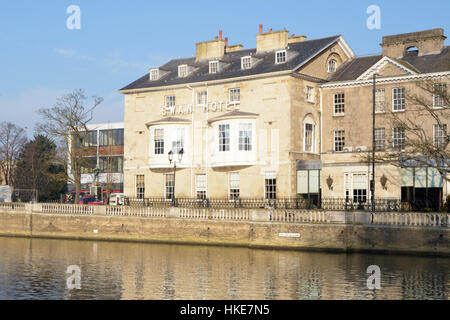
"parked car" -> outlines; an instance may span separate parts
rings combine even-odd
[[[80,199],[79,204],[96,205],[103,205],[103,202],[98,200],[97,198],[93,197],[83,197],[81,198]]]

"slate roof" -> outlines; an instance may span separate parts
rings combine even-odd
[[[409,53],[400,59],[392,59],[399,63],[419,73],[429,73],[450,71],[450,47],[446,46],[439,54],[433,54],[420,56],[415,53]],[[352,59],[341,65],[338,69],[328,80],[332,82],[341,81],[348,81],[355,80],[366,71],[384,57],[381,55],[377,55],[375,56],[363,57]]]
[[[196,57],[172,60],[160,67],[161,70],[169,71],[169,73],[163,76],[159,80],[153,81],[149,81],[149,74],[147,73],[139,79],[119,90],[128,90],[166,86],[224,79],[282,71],[293,70],[300,65],[305,63],[318,54],[328,48],[339,40],[340,35],[330,37],[289,44],[287,51],[287,62],[282,64],[275,64],[275,57],[274,50],[261,52],[256,52],[256,49],[249,49],[227,53],[218,60],[227,66],[217,74],[209,74],[209,61],[214,59],[208,60],[195,61]],[[241,57],[251,55],[259,61],[250,69],[241,70]],[[178,77],[178,66],[184,64],[196,68],[196,70],[183,78]]]

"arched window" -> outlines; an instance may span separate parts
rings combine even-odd
[[[315,123],[312,117],[308,116],[304,119],[303,124],[303,151],[306,152],[314,153],[316,148],[315,137]]]
[[[334,73],[336,71],[337,67],[337,61],[335,59],[331,59],[330,61],[329,59],[328,66],[328,70],[327,68],[328,73]]]

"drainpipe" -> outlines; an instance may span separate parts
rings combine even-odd
[[[208,125],[209,115],[209,91],[208,84],[206,81],[205,83],[207,95],[206,106],[207,106],[206,115],[206,187],[207,191],[206,194],[206,198],[209,198],[208,185],[208,173],[209,157],[208,150],[209,152],[208,135],[209,127],[208,129],[209,123]]]
[[[190,187],[191,199],[193,196],[193,180],[194,160],[194,152],[195,140],[194,136],[195,134],[195,127],[194,129],[195,124],[194,120],[195,106],[195,92],[193,88],[188,84],[185,86],[192,91],[192,104],[191,125],[191,140],[192,144],[191,147],[192,157],[191,170],[190,168],[191,174],[191,180]]]

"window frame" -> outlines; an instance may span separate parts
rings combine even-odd
[[[252,68],[252,57],[250,56],[243,56],[245,57],[241,57],[241,69],[243,70],[247,70]],[[246,59],[247,61],[247,62],[245,61]]]
[[[178,66],[178,77],[183,78],[187,77],[188,73],[188,68],[187,64],[183,64]],[[181,71],[183,71],[184,68],[184,76]]]
[[[445,101],[438,95],[434,93],[433,94],[433,109],[443,109],[447,107],[445,104]],[[435,83],[433,86],[434,91],[440,90],[445,91],[443,90],[447,91],[447,83]],[[436,89],[436,87],[442,87],[445,89]],[[436,103],[437,100],[442,104],[438,105]]]
[[[172,201],[174,197],[174,182],[175,178],[173,173],[166,173],[168,174],[164,174],[164,199],[167,201]]]
[[[406,91],[405,87],[395,87],[397,88],[392,88],[392,112],[404,112],[406,109]],[[396,95],[396,90],[401,90],[403,96],[400,98],[396,97],[398,96],[398,92]],[[401,103],[400,105],[404,107],[401,109],[394,109],[400,104],[395,102],[399,100],[400,99]]]
[[[341,116],[345,116],[345,94],[344,92],[340,92],[338,93],[334,93],[333,96],[333,116],[337,117]],[[336,112],[337,108],[343,109],[342,110],[341,112]],[[343,97],[338,97],[341,96]]]
[[[144,200],[145,198],[145,175],[135,175],[135,193],[136,199],[140,200]],[[141,179],[142,177],[142,181]],[[141,185],[140,183],[141,181]]]
[[[218,127],[218,142],[219,152],[229,152],[231,149],[231,139],[230,132],[231,126],[228,122],[224,124],[219,124]],[[226,131],[225,129],[221,128],[226,128]]]
[[[252,123],[247,122],[243,122],[238,124],[238,151],[247,152],[252,152],[253,150],[253,127]],[[247,135],[243,134],[242,136],[241,133],[247,133]],[[247,126],[246,129],[242,127]]]
[[[236,87],[232,88],[229,88],[228,93],[229,91],[229,102],[232,103],[240,104],[241,96],[241,94],[240,87]],[[236,95],[236,91],[239,98],[238,100],[232,100],[232,98],[236,98],[232,96],[235,95]]]
[[[176,105],[176,96],[174,95],[166,95],[164,99],[164,103],[165,107],[169,108],[171,107],[175,107]],[[173,105],[171,104],[173,101]]]
[[[337,71],[337,60],[333,58],[331,59],[327,62],[327,73],[333,73]],[[331,65],[332,63],[333,65],[333,69],[332,71]]]
[[[277,198],[277,176],[275,172],[266,172],[264,175],[264,199],[267,200],[276,200]]]
[[[198,92],[197,93],[197,98],[196,103],[197,101],[197,106],[206,106],[208,102],[208,91],[200,91]],[[205,96],[205,100],[204,103],[200,103],[199,98],[200,95],[204,95]]]
[[[205,174],[196,174],[195,177],[195,195],[197,200],[206,200],[207,198],[207,175]],[[204,178],[204,181],[199,181],[200,176],[203,180]],[[201,196],[198,195],[201,194]]]
[[[333,133],[333,151],[336,153],[340,153],[344,152],[345,146],[345,130],[334,130]],[[344,139],[341,141],[336,141],[337,135],[337,133],[342,133],[343,136],[339,138]],[[335,150],[337,149],[336,147],[338,143],[342,143],[342,150]]]
[[[150,72],[150,81],[157,81],[159,78],[159,69],[155,68],[156,69],[151,69]]]
[[[282,49],[284,50],[279,50],[275,52],[275,64],[282,64],[287,62],[287,53],[286,49]],[[283,57],[283,61],[279,61],[279,57],[280,58]]]
[[[448,138],[447,124],[441,124],[443,125],[435,124],[433,126],[433,145],[438,149],[444,148],[447,144],[445,140]],[[437,133],[442,133],[438,137]]]
[[[375,128],[375,147],[374,145],[375,151],[385,151],[386,149],[386,129],[384,128]],[[377,131],[382,132],[383,132],[382,137],[383,137],[381,141],[380,136],[381,135],[377,135]],[[382,146],[380,147],[377,142],[379,142],[382,141]]]
[[[213,61],[209,61],[209,74],[215,74],[219,73],[219,61],[215,60]],[[215,72],[214,70],[213,65],[215,65]]]
[[[394,128],[392,128],[392,148],[395,150],[401,151],[405,151],[406,134],[405,129],[406,128],[396,127]],[[401,132],[403,136],[404,137],[396,137],[396,133],[398,136]],[[401,142],[402,140],[402,145],[398,144],[399,139]],[[396,130],[398,130],[397,134],[396,131]],[[397,141],[397,146],[396,144]]]
[[[315,101],[315,88],[307,85],[306,88],[306,101],[312,103],[316,102]]]
[[[164,128],[154,128],[153,134],[154,133],[153,137],[154,145],[154,155],[164,155],[165,151],[165,132]],[[159,139],[156,138],[160,137],[159,138]]]
[[[314,134],[315,128],[315,124],[310,122],[305,121],[303,124],[303,152],[308,153],[315,153],[315,132]],[[312,127],[311,130],[311,145],[310,143],[311,149],[309,150],[307,150],[307,125],[309,125]]]
[[[238,172],[231,172],[229,173],[228,192],[228,197],[230,201],[237,201],[240,197],[240,173]],[[238,187],[236,188],[233,184],[233,182],[236,182],[237,180]],[[233,175],[235,178],[237,175],[237,179],[233,179]]]

